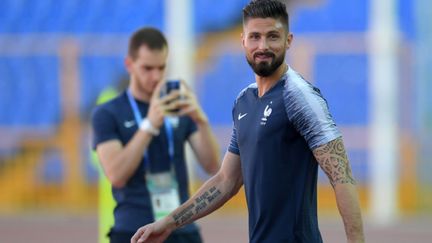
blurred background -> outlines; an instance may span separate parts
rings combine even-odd
[[[0,242],[98,242],[98,213],[106,201],[99,201],[99,185],[103,179],[97,160],[91,150],[90,114],[99,99],[121,91],[127,84],[128,77],[123,64],[129,37],[138,27],[151,26],[159,28],[167,35],[170,45],[169,77],[182,77],[192,84],[219,140],[222,154],[226,151],[231,131],[231,111],[233,102],[239,91],[255,79],[246,61],[241,44],[241,10],[248,0],[34,0],[0,0]],[[429,0],[320,0],[288,1],[291,30],[294,34],[294,42],[287,54],[288,63],[308,80],[320,88],[327,100],[335,120],[343,133],[354,175],[357,180],[365,221],[366,235],[370,242],[427,242],[432,236],[432,98],[432,4]],[[221,235],[226,236],[225,242],[247,242],[247,217],[244,195],[242,191],[219,212],[200,221],[206,242],[221,242]],[[322,231],[325,242],[344,242],[343,231],[331,187],[324,174],[320,172],[318,201]],[[191,158],[192,192],[207,178]]]

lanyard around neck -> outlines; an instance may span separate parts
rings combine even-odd
[[[172,124],[170,122],[166,117],[164,121],[165,130],[167,138],[168,144],[168,152],[170,159],[171,162],[175,161],[174,160],[174,137]],[[139,126],[139,125],[143,119],[141,114],[138,108],[138,106],[130,91],[131,90],[127,90],[127,94],[129,102],[133,112],[137,126]],[[146,162],[146,167],[149,166],[149,157],[147,152],[145,152],[144,154],[145,164]]]

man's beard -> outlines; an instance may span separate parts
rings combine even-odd
[[[246,57],[248,63],[251,67],[253,70],[258,76],[265,77],[271,76],[284,61],[285,54],[276,57],[273,53],[265,52],[267,53],[258,53],[254,54],[253,59],[255,59],[256,54],[263,54],[272,57],[272,61],[269,63],[264,61],[262,62],[256,63],[252,60],[251,59],[250,61],[248,57]]]

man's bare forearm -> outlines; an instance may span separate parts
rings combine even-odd
[[[196,197],[193,197],[194,201],[187,203],[185,208],[184,208],[179,212],[172,215],[172,219],[173,218],[177,227],[179,227],[183,225],[191,222],[196,219],[206,215],[210,213],[220,207],[227,200],[221,200],[222,198],[221,191],[215,186],[213,186],[209,189],[199,193]]]
[[[199,162],[203,167],[208,174],[213,175],[218,171],[220,167],[218,163],[220,160],[219,152],[220,154],[219,146],[213,133],[207,120],[197,123],[198,129],[198,133],[197,131],[196,138],[197,142],[194,143],[192,148],[194,149],[196,155]]]
[[[358,198],[357,193],[356,186],[351,184],[336,184],[334,188],[335,192],[338,209],[342,217],[347,238],[349,242],[364,242],[364,236],[363,229],[361,212]]]
[[[209,214],[219,208],[229,200],[232,196],[236,194],[240,186],[231,182],[224,181],[218,173],[208,181],[187,201],[173,212],[166,218],[167,222],[170,226],[170,228],[175,229],[187,224],[191,223],[196,220]]]

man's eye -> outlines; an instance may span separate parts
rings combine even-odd
[[[259,39],[259,35],[251,35],[250,38],[253,39]]]
[[[269,38],[274,40],[279,38],[279,36],[277,35],[270,35]]]

